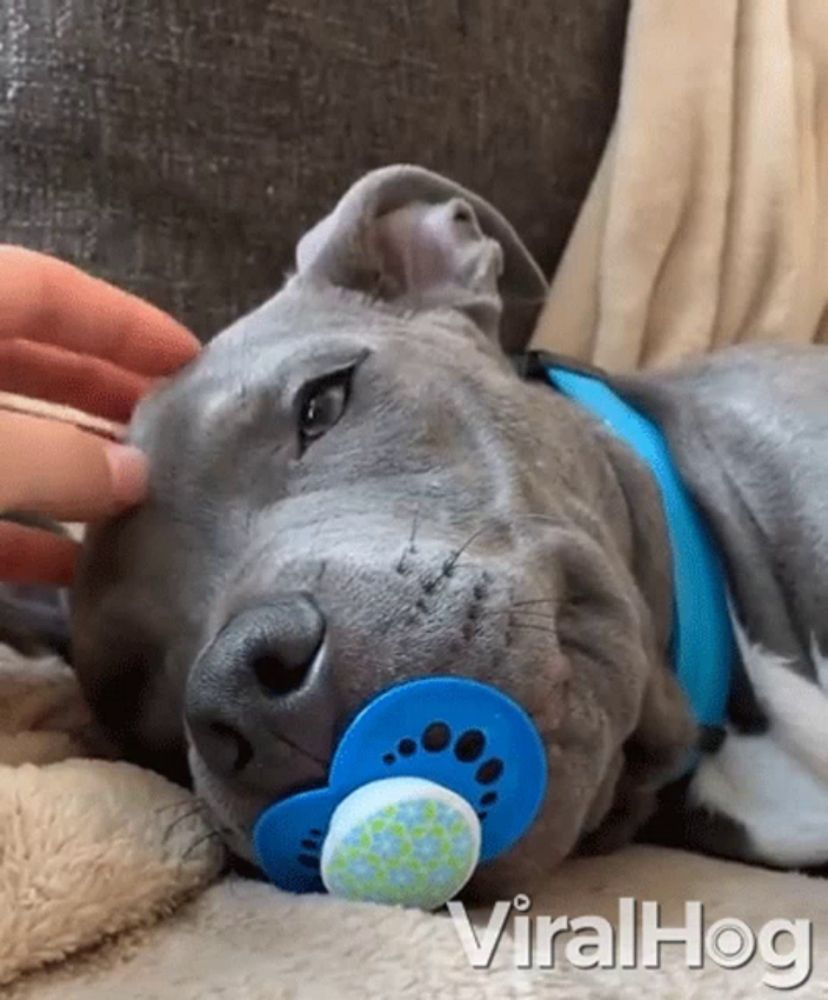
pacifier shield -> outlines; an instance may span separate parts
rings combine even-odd
[[[547,774],[544,746],[530,717],[514,700],[489,685],[458,677],[429,677],[406,682],[386,690],[366,705],[354,718],[340,740],[331,764],[328,786],[294,794],[265,808],[253,828],[253,842],[260,866],[275,885],[293,892],[324,891],[320,868],[323,850],[334,811],[350,794],[365,785],[391,778],[421,778],[463,799],[480,823],[480,862],[488,861],[510,848],[533,823],[545,795]]]

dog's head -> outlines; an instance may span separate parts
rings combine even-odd
[[[691,732],[682,699],[661,657],[669,627],[669,568],[656,495],[647,475],[585,416],[548,389],[520,381],[501,349],[525,343],[545,282],[512,229],[489,205],[444,179],[414,167],[393,167],[367,175],[298,246],[296,271],[279,294],[216,338],[197,361],[138,408],[130,434],[151,460],[151,496],[145,506],[91,533],[75,594],[74,653],[77,670],[93,706],[132,758],[170,772],[186,764],[235,852],[250,857],[250,826],[262,808],[292,788],[321,781],[342,726],[369,697],[403,679],[450,672],[492,683],[519,701],[533,717],[548,748],[549,792],[542,816],[514,855],[532,865],[551,866],[614,813],[636,814],[686,746]]]

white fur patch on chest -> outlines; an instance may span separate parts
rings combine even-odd
[[[743,824],[758,857],[770,863],[792,866],[828,863],[828,661],[813,644],[811,653],[818,677],[817,684],[794,672],[784,659],[749,642],[739,622],[732,619],[742,659],[756,695],[771,724],[763,734],[742,734],[727,727],[727,737],[718,751],[702,759],[691,781],[688,793],[691,804],[712,809]]]

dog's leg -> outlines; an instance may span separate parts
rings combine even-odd
[[[742,827],[750,845],[750,857],[772,864],[794,866],[828,863],[828,694],[825,689],[826,667],[824,659],[816,652],[814,660],[821,683],[815,683],[793,671],[782,658],[750,643],[739,623],[734,618],[734,626],[745,669],[757,699],[770,723],[763,733],[741,733],[730,727],[719,749],[703,758],[688,787],[688,803],[711,813],[722,814]]]
[[[817,646],[816,640],[812,639],[811,653],[817,676],[817,684],[791,669],[784,659],[750,643],[740,623],[734,619],[734,629],[747,674],[757,697],[771,723],[773,739],[789,753],[797,758],[828,788],[828,664]]]

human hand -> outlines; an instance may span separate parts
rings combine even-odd
[[[195,356],[200,347],[195,337],[160,309],[56,259],[18,247],[0,246],[0,390],[51,403],[63,404],[112,421],[127,422],[135,404],[158,378],[168,375]],[[23,413],[0,410],[0,511],[31,511],[66,521],[90,521],[112,515],[139,502],[145,496],[147,481],[146,459],[137,449],[112,442],[68,423]],[[71,580],[77,545],[54,534],[0,520],[0,580],[67,584]]]

